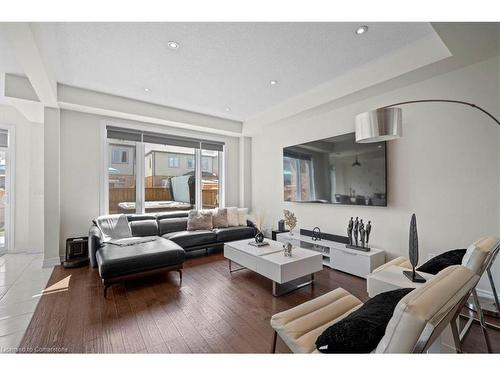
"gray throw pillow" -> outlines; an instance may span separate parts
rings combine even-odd
[[[216,228],[224,228],[228,227],[227,213],[227,209],[225,208],[216,208],[213,212],[213,227]]]
[[[188,215],[187,226],[187,231],[204,230],[213,230],[212,216],[212,212],[203,211],[191,210]]]

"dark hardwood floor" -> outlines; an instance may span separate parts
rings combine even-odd
[[[91,353],[266,353],[270,350],[273,332],[269,324],[270,318],[274,313],[288,309],[338,287],[342,287],[364,301],[367,297],[365,280],[326,268],[316,274],[314,287],[309,286],[277,299],[271,295],[271,281],[251,271],[244,270],[229,274],[227,262],[220,253],[192,258],[185,263],[183,282],[179,289],[178,273],[174,272],[115,285],[109,290],[108,299],[103,299],[103,289],[96,269],[84,268],[70,270],[59,267],[55,268],[48,284],[52,290],[43,295],[20,345],[23,349],[50,352]],[[479,327],[474,324],[464,342],[464,352],[485,352],[485,345]],[[500,332],[491,331],[490,335],[496,353],[500,352]],[[277,352],[289,352],[284,344],[278,340]]]

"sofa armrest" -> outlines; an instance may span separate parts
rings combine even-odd
[[[94,224],[90,227],[88,237],[88,250],[91,267],[95,268],[96,267],[97,267],[96,255],[96,251],[102,246],[102,235],[100,229]]]

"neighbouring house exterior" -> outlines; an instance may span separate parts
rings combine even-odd
[[[108,155],[109,167],[116,171],[114,173],[122,175],[135,175],[135,148],[136,147],[122,144],[110,144]]]
[[[148,186],[167,186],[169,177],[184,175],[195,170],[195,160],[194,153],[173,152],[152,150],[146,154],[146,165],[145,174]],[[217,177],[219,170],[217,152],[212,155],[203,155],[201,161],[202,174],[204,172],[212,173]]]

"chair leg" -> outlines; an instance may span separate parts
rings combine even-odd
[[[178,269],[177,272],[178,270],[180,280],[179,281],[180,285],[182,285],[183,276],[182,269]]]
[[[107,299],[107,293],[108,289],[110,286],[110,284],[104,284],[104,298]]]
[[[450,321],[450,325],[454,341],[455,347],[457,353],[462,353],[461,347],[461,343],[457,325],[458,323],[458,316],[457,319],[454,319]]]
[[[474,302],[482,330],[485,340],[488,352],[488,353],[492,353],[491,345],[486,326],[485,324],[483,312],[479,302],[479,301],[475,287],[472,291]]]
[[[487,273],[491,287],[494,297],[495,302],[496,312],[500,312],[500,304],[498,296],[494,282],[491,272],[490,268],[488,268],[487,271]]]
[[[273,339],[271,351],[271,354],[274,354],[276,351],[277,336],[277,332],[275,330],[273,334]]]

